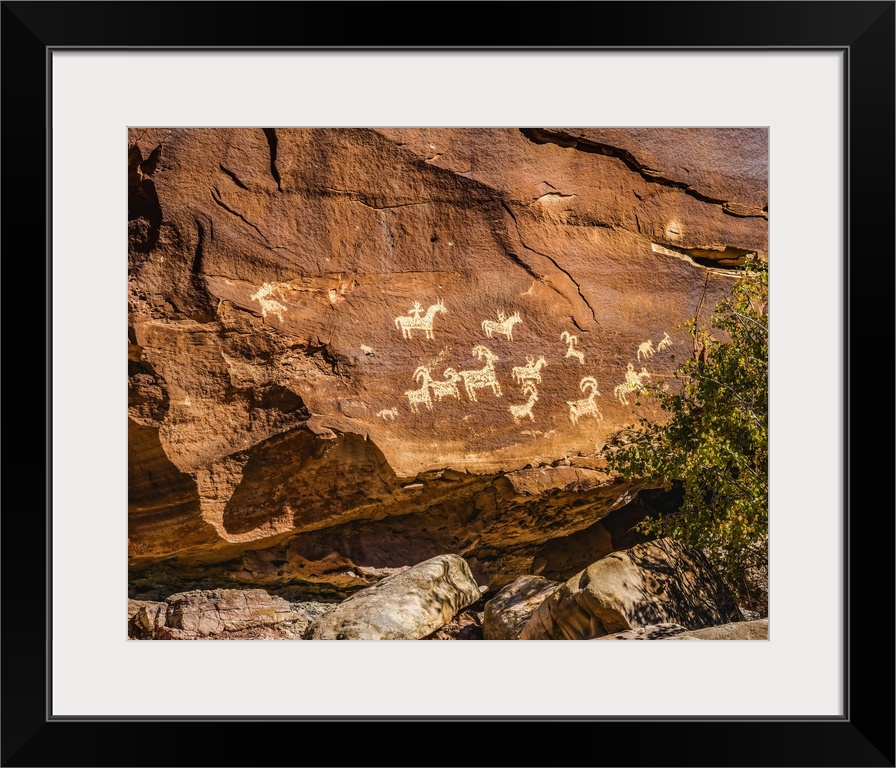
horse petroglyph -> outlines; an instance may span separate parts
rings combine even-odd
[[[389,409],[384,409],[376,413],[376,416],[381,418],[385,421],[389,420],[394,422],[398,414],[398,410],[395,408],[391,408]]]
[[[519,423],[523,417],[527,417],[534,422],[533,408],[538,399],[537,389],[533,381],[527,380],[522,387],[522,393],[528,397],[527,403],[519,405],[512,405],[509,409],[514,418],[515,423]]]
[[[565,342],[568,346],[566,356],[566,358],[574,357],[578,359],[580,364],[584,364],[585,360],[584,353],[575,349],[575,347],[578,343],[578,337],[565,331],[561,334],[561,340]]]
[[[466,391],[469,398],[473,403],[477,401],[475,390],[491,386],[493,392],[496,397],[502,397],[502,390],[496,377],[494,364],[499,358],[487,348],[481,345],[476,345],[472,351],[472,355],[480,359],[486,358],[486,363],[483,369],[459,372],[459,376],[463,378]]]
[[[436,303],[430,306],[424,315],[420,302],[415,301],[412,309],[408,310],[409,314],[405,316],[395,317],[395,324],[397,328],[401,329],[403,338],[409,339],[413,338],[412,333],[415,329],[425,331],[425,338],[434,339],[433,322],[436,313],[446,314],[447,310],[440,298]]]
[[[412,412],[417,413],[419,404],[424,403],[429,411],[432,409],[432,402],[430,394],[430,386],[432,382],[431,375],[429,369],[424,366],[420,366],[415,371],[413,376],[414,380],[421,384],[421,388],[417,390],[411,390],[404,392],[409,402]]]
[[[263,318],[266,318],[269,313],[275,314],[280,322],[284,322],[282,312],[286,311],[286,306],[275,300],[269,297],[279,290],[278,287],[270,283],[264,282],[258,291],[250,296],[250,299],[257,301],[260,304]]]
[[[497,333],[505,335],[509,341],[513,341],[512,329],[515,324],[522,322],[519,312],[514,312],[508,318],[502,310],[497,313],[498,320],[497,322],[490,320],[484,320],[481,325],[488,338],[492,338],[493,334]]]
[[[597,388],[597,383],[595,377],[584,377],[580,382],[580,389],[583,393],[588,390],[590,390],[589,394],[586,398],[575,401],[567,401],[570,411],[569,415],[573,424],[577,424],[579,419],[584,416],[593,416],[599,421],[604,419],[595,402],[595,397],[601,396]]]
[[[630,393],[636,393],[640,394],[644,392],[644,379],[651,379],[651,374],[642,366],[641,372],[635,372],[633,363],[628,363],[625,377],[625,381],[614,387],[614,394],[622,404],[630,404],[626,396]]]
[[[542,382],[540,373],[540,369],[548,364],[544,357],[540,356],[537,361],[532,356],[526,355],[527,365],[523,366],[515,366],[512,370],[512,376],[518,383],[522,384],[526,381],[534,381],[538,383]]]

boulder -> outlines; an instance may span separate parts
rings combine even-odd
[[[432,558],[397,574],[387,577],[373,586],[359,591],[332,610],[314,620],[308,628],[305,638],[334,640],[355,639],[422,639],[447,623],[458,613],[480,599],[481,591],[464,559],[453,553]]]
[[[539,605],[561,586],[560,582],[550,581],[540,576],[528,575],[519,578],[499,591],[497,595],[485,604],[483,627],[484,640],[518,640],[521,631]]]
[[[161,627],[165,626],[166,620],[167,604],[163,602],[136,600],[128,600],[128,606],[129,619],[128,624],[128,637],[136,639],[152,639]]]
[[[725,624],[687,632],[668,638],[676,640],[768,640],[768,618]]]
[[[675,623],[690,629],[699,629],[742,619],[731,594],[702,552],[684,543],[670,539],[661,539],[608,555],[571,578],[538,607],[520,634],[521,639],[587,639],[654,624]]]
[[[167,599],[166,624],[169,628],[195,633],[200,636],[261,626],[278,624],[296,619],[291,606],[286,600],[271,595],[262,589],[246,590],[226,590],[197,590],[172,595]]]

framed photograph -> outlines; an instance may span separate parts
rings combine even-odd
[[[316,745],[302,763],[393,764],[329,728],[421,722],[543,723],[602,728],[614,743],[585,763],[638,765],[894,765],[892,675],[880,675],[879,659],[893,657],[887,629],[871,631],[881,606],[893,606],[892,514],[865,536],[851,447],[877,444],[867,425],[884,419],[855,418],[850,370],[864,358],[857,331],[892,309],[892,245],[879,246],[871,233],[893,230],[894,3],[555,3],[578,21],[571,26],[535,4],[476,6],[477,13],[517,19],[538,29],[529,45],[340,45],[269,21],[291,11],[341,15],[348,7],[324,3],[3,3],[6,233],[46,229],[46,486],[45,528],[6,507],[3,765],[282,764],[218,729],[262,728],[265,735],[297,721],[338,737],[339,755]],[[708,322],[721,285],[750,258],[768,261],[769,363],[768,639],[758,642],[295,643],[261,623],[226,628],[238,642],[135,642],[141,632],[158,639],[206,639],[209,593],[224,586],[277,585],[262,615],[290,610],[298,638],[318,627],[318,637],[336,639],[310,604],[383,579],[412,563],[382,555],[391,546],[447,558],[453,536],[471,588],[493,596],[524,567],[560,584],[589,564],[546,545],[590,528],[561,522],[574,508],[554,507],[556,533],[535,548],[500,542],[525,538],[525,525],[478,528],[495,539],[476,548],[451,492],[487,472],[523,473],[508,494],[526,495],[546,473],[575,475],[576,489],[605,466],[585,466],[613,432],[600,426],[656,412],[660,375],[672,379],[674,351],[692,342],[683,305]],[[328,543],[343,508],[318,502],[322,518],[296,534],[294,509],[276,494],[352,500],[353,510],[388,498],[440,512],[432,526],[368,534],[364,558]],[[638,238],[660,264],[705,271],[700,297],[671,266],[628,279],[623,238]],[[108,734],[125,725],[138,743],[165,730],[185,752],[121,754]],[[548,746],[500,747],[492,764],[579,761]],[[406,6],[354,4],[347,24],[360,31]],[[558,229],[596,252],[594,275],[550,240]],[[448,3],[415,8],[415,21],[443,21],[475,7]],[[127,325],[130,380],[140,383],[126,431],[122,328]],[[166,605],[165,584],[182,595],[186,563],[217,574]],[[300,625],[290,578],[317,589]],[[482,630],[474,596],[453,637]],[[890,477],[878,452],[861,451],[866,477]],[[34,337],[8,339],[7,359],[29,359]],[[485,485],[471,515],[502,511]],[[125,635],[124,602],[143,624]],[[160,193],[183,213],[158,216]],[[456,190],[476,211],[457,217]],[[233,606],[212,595],[216,621]],[[645,284],[637,302],[623,288]],[[874,679],[883,697],[856,682]]]

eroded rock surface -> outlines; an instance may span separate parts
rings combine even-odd
[[[134,129],[129,130],[129,551],[132,573],[146,585],[197,583],[352,590],[441,552],[458,552],[493,589],[533,570],[563,575],[584,563],[547,543],[589,528],[633,500],[639,489],[584,463],[621,427],[657,413],[647,392],[694,350],[683,322],[708,317],[746,253],[767,251],[767,132],[761,129]],[[603,553],[610,543],[596,527],[574,541],[586,553]]]
[[[670,539],[660,539],[608,555],[570,579],[540,605],[521,632],[520,639],[555,639],[582,640],[649,625],[677,624],[691,630],[742,620],[731,594],[702,552],[686,544]]]

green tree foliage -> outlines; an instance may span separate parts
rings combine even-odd
[[[641,394],[656,395],[669,418],[661,422],[640,421],[640,426],[624,431],[618,448],[607,453],[610,466],[626,476],[643,478],[671,487],[674,483],[683,489],[683,503],[678,511],[642,522],[642,532],[682,539],[704,550],[747,607],[764,610],[767,598],[768,480],[768,296],[767,263],[754,258],[747,262],[730,298],[720,301],[712,320],[712,329],[701,329],[695,319],[688,323],[696,353],[677,368],[674,382],[658,382],[659,388]]]

